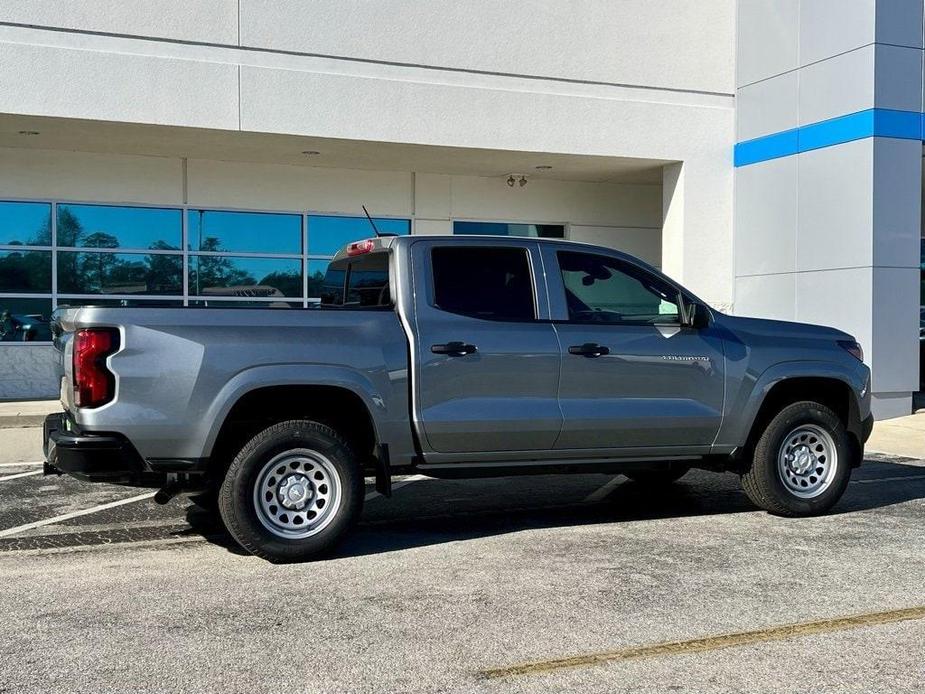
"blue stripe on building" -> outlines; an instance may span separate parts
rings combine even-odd
[[[736,144],[734,150],[734,166],[739,167],[870,137],[883,137],[922,140],[925,129],[925,113],[875,108],[865,110],[742,142]]]

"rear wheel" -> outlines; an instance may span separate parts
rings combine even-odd
[[[814,401],[801,401],[783,408],[768,424],[756,443],[752,467],[742,475],[743,488],[753,503],[769,512],[785,516],[810,516],[826,512],[840,499],[847,487],[857,452],[851,444],[846,428],[840,419],[830,408]]]
[[[307,560],[330,550],[359,517],[363,502],[364,482],[361,467],[346,442],[331,428],[316,422],[301,420],[291,420],[274,425],[264,430],[247,443],[231,464],[219,490],[219,510],[229,532],[241,546],[255,555],[279,563]]]
[[[678,480],[689,472],[690,468],[686,466],[675,466],[660,470],[645,470],[633,471],[624,473],[626,477],[642,485],[651,486],[663,486],[671,484]]]

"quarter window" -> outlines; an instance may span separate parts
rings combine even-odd
[[[435,306],[442,310],[483,319],[515,321],[534,320],[536,316],[533,285],[527,249],[520,248],[477,247],[437,247],[432,250],[432,260]]]
[[[676,290],[659,278],[633,265],[605,256],[571,252],[558,252],[558,258],[570,320],[575,322],[611,324],[627,323],[636,324],[679,324],[681,313],[679,309],[680,298]]]
[[[391,298],[389,264],[389,254],[385,252],[378,252],[356,258],[345,258],[330,264],[322,286],[321,303],[327,306],[335,306],[373,308],[391,306]]]

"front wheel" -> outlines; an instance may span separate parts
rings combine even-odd
[[[279,563],[307,560],[330,550],[360,516],[364,493],[364,481],[361,467],[346,442],[330,427],[308,420],[292,420],[273,425],[256,435],[237,455],[228,470],[219,490],[219,509],[227,530],[242,547],[257,556]]]
[[[841,420],[831,409],[817,402],[801,401],[783,408],[768,424],[756,443],[752,467],[742,475],[743,489],[754,504],[774,514],[785,516],[809,516],[825,513],[840,499],[847,487],[857,453]]]

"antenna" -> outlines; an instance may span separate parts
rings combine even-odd
[[[362,205],[362,208],[366,216],[374,231],[377,238],[381,238],[383,235],[379,230],[376,225],[374,221],[370,215],[365,205]]]

